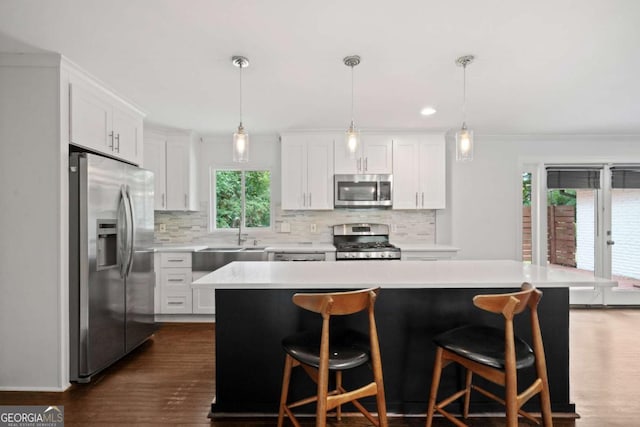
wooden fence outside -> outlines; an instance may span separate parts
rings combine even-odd
[[[563,266],[576,267],[576,262],[575,258],[576,246],[575,206],[548,206],[547,211],[547,239],[548,259],[549,263]],[[522,215],[523,221],[522,249],[523,261],[531,261],[532,236],[531,229],[531,207],[523,207],[523,211]]]

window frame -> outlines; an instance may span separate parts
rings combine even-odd
[[[274,195],[273,191],[274,187],[274,174],[272,168],[268,166],[254,165],[217,165],[209,167],[209,204],[208,208],[209,220],[209,233],[222,234],[232,232],[238,234],[238,228],[217,228],[216,223],[217,214],[216,183],[216,173],[219,171],[236,171],[241,172],[241,196],[243,200],[242,206],[246,211],[246,204],[244,201],[246,195],[245,182],[245,173],[253,171],[262,171],[269,172],[270,176],[269,190],[270,192],[270,222],[268,226],[264,227],[248,227],[245,225],[246,217],[246,212],[242,212],[242,223],[241,227],[243,231],[250,232],[255,235],[265,234],[273,231],[274,225]]]

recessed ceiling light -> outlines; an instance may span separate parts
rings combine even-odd
[[[435,108],[431,107],[426,107],[421,110],[421,115],[425,116],[429,116],[434,114],[437,112]]]

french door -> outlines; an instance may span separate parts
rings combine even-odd
[[[611,279],[618,282],[618,287],[572,287],[570,291],[571,304],[640,305],[640,165],[604,164],[564,165],[545,165],[544,170],[538,169],[537,180],[523,174],[524,182],[539,188],[531,192],[538,197],[532,197],[530,219],[523,218],[523,260],[528,258],[526,225],[530,222],[533,228],[531,248],[531,258],[533,263],[569,269],[582,274]]]

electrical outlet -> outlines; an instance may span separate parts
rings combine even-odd
[[[317,231],[317,227],[315,223],[312,223],[310,226],[310,232],[312,233],[316,233]]]
[[[159,225],[159,231],[162,232],[166,232],[166,224],[162,223],[160,224]]]

